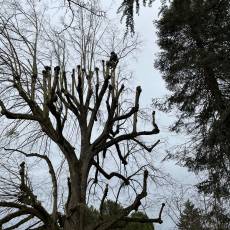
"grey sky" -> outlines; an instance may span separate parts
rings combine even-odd
[[[138,15],[135,20],[136,24],[136,31],[140,34],[143,41],[143,47],[141,52],[138,57],[138,61],[136,65],[134,63],[133,67],[135,70],[135,78],[137,83],[141,85],[143,90],[142,99],[142,105],[148,106],[151,102],[151,99],[154,98],[163,97],[167,92],[165,85],[160,73],[155,69],[153,65],[154,61],[157,57],[157,52],[159,52],[159,48],[157,45],[157,40],[156,29],[153,23],[153,21],[157,19],[160,5],[160,0],[156,0],[156,1],[151,8],[141,8],[139,17]],[[172,122],[173,118],[173,114],[166,114],[158,113],[157,116],[158,122],[161,132],[162,143],[158,151],[162,155],[167,148],[172,149],[178,143],[185,141],[185,138],[181,135],[176,135],[168,131],[168,125]],[[180,183],[185,184],[195,184],[195,179],[194,174],[188,173],[187,169],[175,165],[175,162],[165,162],[162,164],[160,164],[163,171],[170,174],[173,178],[178,181],[178,188]],[[173,223],[166,217],[164,224],[160,225],[155,225],[156,230],[167,230],[171,229],[175,227]],[[175,189],[175,193],[177,192]]]
[[[141,105],[145,107],[149,107],[151,103],[152,98],[162,98],[167,92],[165,85],[160,73],[154,68],[154,61],[157,57],[157,53],[159,52],[159,48],[157,45],[157,40],[156,29],[153,22],[159,17],[158,15],[160,4],[160,0],[156,0],[153,4],[151,8],[145,7],[147,8],[141,7],[139,15],[135,15],[135,29],[136,33],[140,34],[140,38],[143,42],[140,52],[137,55],[137,61],[133,61],[130,68],[134,73],[134,85],[141,85],[142,89]],[[157,160],[156,165],[160,167],[163,172],[168,173],[178,182],[178,190],[174,190],[175,194],[178,192],[180,184],[190,185],[197,183],[194,174],[188,172],[186,168],[179,167],[174,161],[161,163],[166,150],[167,149],[173,149],[176,144],[184,142],[186,138],[182,135],[177,135],[169,132],[168,129],[169,124],[173,121],[174,114],[157,113],[156,118],[161,131],[160,136],[162,142],[157,151]],[[122,15],[117,15],[116,12],[117,7],[121,1],[120,0],[109,4],[105,7],[108,12],[108,16],[114,18],[122,28],[126,27],[124,22],[121,26],[119,20]],[[155,230],[164,230],[175,229],[175,226],[169,218],[165,216],[163,225],[155,225]],[[159,187],[158,194],[156,192],[156,197],[161,197],[165,195],[175,195],[167,191],[162,191],[166,188],[160,189]],[[155,204],[160,205],[160,202]]]

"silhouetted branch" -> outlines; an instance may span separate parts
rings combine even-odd
[[[19,229],[17,228],[29,221],[35,217],[32,215],[30,215],[25,218],[19,221],[15,224],[10,227],[4,228],[4,230],[10,230]]]
[[[104,192],[101,202],[99,210],[100,210],[100,215],[103,215],[103,208],[104,202],[107,196],[108,192],[108,184],[107,184],[105,189]]]
[[[22,154],[27,157],[36,157],[45,160],[49,169],[49,172],[51,176],[53,187],[53,206],[52,215],[55,221],[57,217],[57,202],[58,198],[57,185],[57,181],[54,168],[49,158],[45,155],[43,155],[35,153],[29,153],[29,154],[21,150],[7,148],[3,148],[8,151],[13,151],[18,152]],[[27,186],[25,183],[25,164],[24,161],[21,165],[20,173],[21,177],[21,183],[22,188],[20,189],[24,190],[25,189],[34,199],[36,202],[36,196],[34,196],[32,192]],[[40,209],[45,209],[38,203],[41,203],[37,201],[36,203],[39,204]]]
[[[39,116],[35,116],[32,114],[24,113],[26,114],[19,113],[15,113],[11,112],[8,110],[6,108],[3,102],[0,99],[0,105],[1,109],[0,113],[3,115],[4,115],[9,119],[17,119],[32,120],[36,121],[40,120]]]
[[[157,223],[162,224],[163,222],[161,217],[163,209],[165,205],[163,202],[159,213],[159,217],[157,218],[143,218],[127,217],[123,217],[122,220],[126,222],[130,222],[145,223]]]
[[[109,174],[94,160],[92,160],[92,163],[105,178],[109,180],[113,177],[116,177],[122,179],[127,186],[129,184],[129,180],[125,177],[119,173],[115,172],[113,172]]]

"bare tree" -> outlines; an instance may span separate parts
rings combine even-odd
[[[159,218],[149,219],[130,218],[129,214],[138,209],[148,192],[147,185],[149,164],[141,160],[142,154],[152,151],[159,141],[147,145],[142,137],[150,136],[160,133],[155,120],[155,111],[151,112],[152,122],[150,130],[142,130],[139,124],[140,114],[139,100],[141,92],[141,86],[137,87],[133,98],[128,95],[132,92],[127,91],[125,85],[125,78],[119,70],[119,66],[109,64],[109,57],[97,66],[97,57],[102,54],[96,50],[101,50],[95,32],[99,23],[91,11],[88,29],[83,29],[83,12],[78,12],[79,20],[76,24],[72,24],[61,34],[50,28],[46,12],[39,1],[24,1],[2,2],[0,13],[0,96],[1,118],[2,127],[0,177],[0,228],[5,229],[21,229],[24,225],[28,229],[80,229],[112,229],[127,221],[142,222],[162,223],[161,216],[164,205],[160,208]],[[122,196],[123,191],[130,195],[127,204],[118,215],[110,217],[103,215],[103,205],[106,199],[112,197],[118,204]],[[45,176],[40,189],[35,185],[39,172],[32,176],[32,171],[38,164],[43,171],[48,168],[49,178]],[[88,218],[88,210],[90,203],[99,207],[100,215],[92,224]],[[132,45],[127,50],[123,48],[117,51],[123,57],[133,49]],[[80,62],[77,67],[68,72],[73,62]],[[51,197],[51,206],[46,201],[43,196]],[[75,51],[79,51],[79,59],[73,58]],[[127,47],[128,41],[123,42]],[[55,61],[58,65],[53,68]]]

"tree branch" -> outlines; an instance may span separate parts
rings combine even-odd
[[[12,220],[13,219],[23,215],[27,214],[27,211],[25,210],[20,210],[18,211],[17,211],[13,213],[11,213],[1,219],[0,220],[0,226],[1,226],[6,223]]]
[[[92,112],[89,123],[88,127],[90,131],[92,131],[93,125],[97,115],[98,110],[101,104],[102,100],[107,88],[108,88],[109,81],[110,77],[108,74],[105,79],[99,94],[97,98],[96,96],[96,100],[95,105]]]
[[[146,169],[144,172],[143,181],[143,185],[141,193],[137,195],[134,201],[131,205],[124,209],[126,217],[132,210],[133,210],[137,211],[139,207],[141,204],[141,199],[142,199],[147,196],[147,184],[148,172]]]
[[[130,184],[129,183],[129,180],[122,175],[116,172],[113,172],[109,174],[105,172],[105,170],[94,160],[92,160],[92,163],[105,178],[109,180],[113,177],[117,177],[123,180],[126,185]]]
[[[121,214],[115,217],[110,221],[104,221],[100,223],[99,223],[93,228],[94,230],[98,229],[103,230],[111,229],[111,227],[115,225],[118,222],[123,220],[123,218],[126,219],[129,214],[132,210],[137,210],[141,203],[141,199],[142,199],[147,196],[147,184],[148,172],[146,169],[144,172],[143,183],[143,187],[141,193],[136,196],[136,198],[132,204],[126,208],[121,211]],[[162,223],[161,216],[161,212],[162,214],[163,207],[162,207],[160,211],[159,218],[151,220],[158,220],[157,224],[158,223]],[[159,220],[160,217],[160,222]],[[163,206],[165,205],[161,205]]]
[[[106,184],[106,188],[105,188],[103,196],[101,202],[100,207],[99,211],[100,209],[100,214],[102,217],[103,213],[103,208],[104,202],[107,196],[108,192],[108,184]]]
[[[3,229],[6,230],[11,230],[18,229],[19,226],[22,225],[27,222],[34,218],[34,216],[32,215],[30,215],[28,216],[15,224],[13,226],[6,228]]]
[[[139,108],[139,101],[140,95],[142,90],[140,86],[139,85],[136,89],[135,103],[135,107],[133,107],[137,109],[136,110],[134,114],[133,121],[133,132],[136,132],[137,126],[137,112]]]
[[[15,149],[5,148],[3,148],[7,151],[15,151],[20,153],[27,157],[37,157],[46,161],[52,181],[53,187],[53,206],[52,215],[55,222],[57,218],[57,202],[58,198],[57,185],[57,181],[55,171],[53,167],[52,163],[49,158],[45,155],[43,155],[35,153],[30,153],[30,154],[23,152],[25,151]]]
[[[110,138],[111,140],[106,142],[105,137],[107,136],[104,134],[103,133],[107,131],[105,129],[103,132],[100,137],[96,139],[92,145],[93,145],[95,150],[95,154],[96,154],[106,148],[108,148],[122,141],[127,140],[134,140],[136,136],[137,137],[140,136],[158,134],[160,131],[156,123],[155,122],[155,111],[153,111],[152,116],[152,120],[153,130],[149,131],[141,131],[137,132],[132,131],[131,133],[121,135],[117,137],[112,139]]]
[[[124,134],[117,137],[105,143],[100,143],[97,145],[94,142],[93,144],[97,146],[94,147],[95,149],[95,153],[97,153],[101,151],[105,148],[108,148],[122,141],[127,140],[131,140],[135,138],[136,137],[144,135],[149,135],[158,134],[159,132],[158,126],[157,128],[152,130],[153,131],[142,131],[134,133]]]
[[[3,102],[0,99],[1,114],[6,116],[9,119],[15,119],[30,120],[38,121],[40,120],[39,116],[36,116],[32,114],[27,114],[17,113],[13,113],[6,109],[6,108]]]
[[[156,142],[150,147],[146,146],[145,144],[138,140],[134,138],[133,140],[146,150],[146,151],[151,152],[153,149],[154,148],[158,145],[157,144],[161,143],[160,142],[160,140],[159,140]]]
[[[157,223],[162,224],[163,222],[163,221],[161,217],[163,209],[165,205],[163,202],[159,213],[159,217],[157,218],[142,218],[128,217],[124,217],[120,220],[127,222],[131,222],[144,223]]]
[[[47,218],[34,208],[29,207],[25,205],[20,204],[13,202],[0,201],[0,207],[6,207],[13,208],[17,208],[17,209],[25,211],[28,215],[29,214],[33,215],[37,217],[45,223],[47,222]]]

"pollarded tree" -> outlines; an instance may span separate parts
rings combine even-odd
[[[230,83],[229,72],[230,68],[229,61],[229,54],[230,46],[229,42],[230,14],[230,2],[226,0],[218,0],[206,1],[194,0],[184,1],[173,0],[169,7],[163,11],[161,19],[157,22],[159,41],[159,45],[162,50],[156,63],[157,68],[162,72],[168,88],[172,94],[168,97],[164,103],[160,103],[161,109],[168,111],[174,108],[178,109],[178,118],[171,130],[179,132],[184,130],[190,135],[191,139],[184,149],[183,154],[180,152],[178,156],[191,170],[198,172],[204,170],[208,172],[208,177],[199,186],[200,190],[206,193],[213,194],[216,198],[225,197],[229,197],[230,186],[230,157],[229,153],[230,147],[230,135],[229,128],[230,120],[229,99],[230,93],[229,89]]]
[[[42,11],[41,1],[16,1],[2,2],[0,12],[0,80],[1,134],[0,197],[0,227],[6,229],[29,229],[60,230],[112,229],[121,222],[131,222],[137,220],[128,215],[134,210],[138,209],[148,192],[147,183],[150,165],[140,156],[146,151],[150,153],[159,141],[147,146],[141,137],[154,135],[160,133],[155,120],[155,112],[152,113],[152,124],[148,131],[142,129],[138,126],[139,112],[139,99],[141,92],[140,85],[136,89],[134,99],[129,96],[126,91],[124,78],[117,65],[110,61],[102,61],[99,68],[96,64],[96,55],[99,42],[96,35],[96,28],[100,24],[92,14],[88,15],[79,14],[81,20],[67,28],[60,34],[51,29],[49,10]],[[129,203],[119,212],[109,218],[103,218],[102,209],[97,223],[88,221],[88,205],[93,204],[102,207],[107,198],[113,194],[118,202],[123,191],[127,191]],[[162,206],[159,217],[155,219],[141,218],[140,222],[151,222],[162,223],[161,216]],[[79,59],[74,59],[73,44],[82,49],[78,51]],[[81,63],[70,72],[66,71],[77,62]],[[83,19],[90,19],[86,27],[82,26]],[[48,178],[43,172],[48,167]],[[53,68],[55,62],[59,64]],[[75,36],[69,35],[76,32]]]

